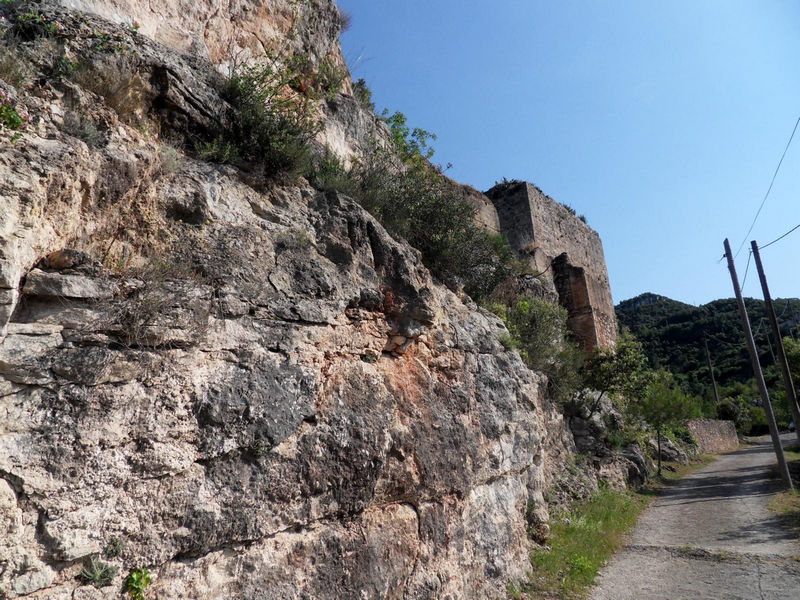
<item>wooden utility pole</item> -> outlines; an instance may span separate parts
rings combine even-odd
[[[779,328],[767,282],[756,241],[752,241],[751,244],[760,279],[769,320],[773,335],[776,341],[776,346],[778,358],[782,373],[787,397],[793,416],[796,436],[800,441],[800,407],[798,403],[797,397],[785,352]]]
[[[725,252],[734,290],[736,297],[739,315],[742,321],[746,343],[766,415],[770,433],[782,478],[789,489],[793,490],[793,486],[778,432],[768,392],[761,368],[749,320],[742,296],[728,239],[724,240]]]
[[[720,402],[719,394],[714,374],[707,342],[707,339],[704,333],[704,343],[707,366],[709,370],[714,394],[715,402],[715,406],[718,406]]]

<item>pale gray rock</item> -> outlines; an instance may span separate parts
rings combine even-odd
[[[38,269],[33,269],[26,276],[23,294],[30,296],[44,296],[69,298],[108,299],[113,297],[115,290],[110,281],[77,274],[48,273]]]
[[[154,576],[146,597],[177,598],[406,598],[506,598],[506,582],[523,577],[529,567],[528,506],[533,502],[536,522],[547,524],[545,494],[576,448],[559,410],[548,400],[546,380],[497,342],[505,331],[498,319],[435,282],[414,249],[394,239],[354,201],[340,194],[318,192],[303,182],[254,181],[250,173],[181,156],[180,165],[167,174],[161,167],[162,140],[127,124],[95,95],[62,78],[42,76],[47,82],[21,101],[37,121],[0,159],[0,289],[0,533],[0,596],[46,598],[115,597],[118,585],[99,596],[75,579],[81,563],[116,538],[125,542],[119,579],[134,566],[146,566]],[[177,135],[187,145],[225,123],[226,109],[217,90],[218,79],[200,59],[180,55],[126,28],[64,10],[44,13],[61,24],[60,38],[70,52],[88,52],[101,29],[138,52],[137,75],[146,83],[144,112],[158,119],[160,135]],[[88,140],[62,129],[63,115],[80,110],[96,124],[98,136]],[[300,41],[321,52],[335,27],[323,24]],[[255,10],[287,8],[288,2],[248,2]],[[186,28],[195,36],[195,7],[172,3],[187,8]],[[122,12],[123,2],[100,7]]]
[[[662,435],[661,438],[661,454],[662,460],[677,462],[684,464],[688,463],[688,457],[686,452],[677,446],[669,439]],[[658,441],[655,437],[648,439],[648,444],[653,454],[657,458],[658,456]]]

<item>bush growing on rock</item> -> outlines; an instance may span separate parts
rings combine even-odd
[[[281,173],[296,175],[308,174],[311,166],[311,141],[321,125],[316,116],[316,103],[318,99],[304,75],[307,68],[307,60],[300,57],[290,57],[282,59],[268,55],[262,63],[236,68],[221,92],[234,108],[231,125],[210,142],[211,148],[203,146],[207,157],[214,158],[214,148],[222,149],[227,162],[241,158],[260,166],[267,177]]]
[[[657,443],[658,476],[662,474],[662,438],[667,427],[683,425],[686,420],[700,415],[700,406],[694,399],[685,395],[676,385],[672,376],[666,372],[662,371],[655,375],[654,379],[648,387],[645,394],[629,403],[629,411],[633,414],[641,417],[656,431]]]
[[[522,295],[514,298],[506,304],[495,302],[489,303],[488,308],[502,318],[509,332],[508,338],[500,340],[507,349],[513,348],[518,349],[523,360],[531,369],[545,373],[555,399],[563,405],[573,398],[583,385],[582,369],[584,361],[583,352],[569,339],[566,321],[568,312],[562,307],[530,296]]]
[[[408,127],[405,115],[397,112],[390,116],[384,116],[391,128],[394,146],[387,149],[374,140],[349,170],[328,150],[319,159],[310,181],[319,189],[340,191],[357,199],[393,235],[403,238],[421,252],[424,263],[434,274],[451,287],[462,287],[467,294],[477,300],[486,298],[499,284],[521,268],[512,249],[504,237],[488,233],[475,224],[475,209],[465,199],[461,188],[428,161],[434,152],[428,143],[436,137],[422,129]]]

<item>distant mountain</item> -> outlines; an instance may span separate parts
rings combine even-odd
[[[750,379],[753,375],[749,361],[735,299],[720,299],[701,306],[694,306],[652,293],[647,293],[619,303],[615,308],[620,327],[628,329],[641,341],[653,367],[666,368],[678,375],[687,391],[697,395],[710,394],[710,380],[705,362],[703,342],[707,340],[718,383],[722,386]],[[756,340],[762,366],[766,369],[774,364],[770,347],[772,341],[763,300],[747,298],[745,302]],[[800,298],[774,300],[782,336],[796,335],[800,317]],[[768,384],[776,383],[778,374],[774,366],[767,374]]]

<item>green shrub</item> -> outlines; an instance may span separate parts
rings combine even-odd
[[[347,77],[347,69],[330,59],[325,58],[321,61],[318,67],[317,78],[317,83],[326,101],[331,102],[336,100],[344,82]]]
[[[112,537],[107,544],[104,550],[104,554],[106,558],[115,558],[120,556],[123,552],[125,548],[125,544],[123,540],[117,537]]]
[[[501,282],[511,275],[514,269],[515,254],[504,238],[487,233],[476,225],[474,207],[466,201],[459,187],[425,162],[409,162],[404,173],[398,173],[388,160],[372,157],[372,163],[359,163],[353,174],[355,179],[354,194],[364,207],[379,219],[389,232],[405,239],[422,254],[423,262],[436,276],[452,287],[463,286],[464,291],[475,299],[485,298]]]
[[[440,170],[432,166],[420,152],[430,156],[434,150],[427,145],[431,135],[421,130],[407,128],[404,117],[395,112],[393,137],[395,154],[374,140],[348,171],[338,158],[328,150],[317,161],[310,182],[319,189],[340,191],[358,200],[363,207],[376,217],[393,236],[403,238],[421,252],[424,264],[439,278],[452,287],[463,286],[464,291],[475,299],[486,298],[497,285],[519,269],[515,254],[504,237],[488,233],[476,225],[474,208],[466,199],[460,186],[443,176]],[[399,162],[398,155],[405,159]]]
[[[118,567],[112,566],[108,564],[91,557],[86,563],[78,575],[78,579],[83,583],[88,585],[92,585],[97,588],[107,587],[111,584],[118,571]]]
[[[353,90],[354,96],[364,109],[374,112],[375,106],[371,99],[372,93],[364,79],[360,77],[353,85]]]
[[[315,109],[317,98],[310,88],[304,74],[307,70],[307,61],[292,56],[279,62],[275,57],[267,56],[266,61],[258,65],[246,66],[236,69],[225,85],[223,95],[234,107],[232,127],[219,133],[215,145],[226,150],[221,156],[229,158],[236,154],[232,149],[236,148],[241,158],[261,166],[266,177],[282,173],[293,175],[304,175],[311,171],[311,141],[321,125],[316,116]]]
[[[668,437],[683,443],[691,445],[698,445],[694,437],[691,433],[688,428],[682,425],[677,425],[670,428],[666,433]]]
[[[487,308],[502,318],[510,334],[499,337],[500,343],[507,349],[517,349],[529,368],[545,373],[548,377],[548,383],[554,398],[561,404],[569,402],[583,386],[582,370],[584,362],[584,353],[567,337],[566,310],[559,306],[525,295],[514,298],[508,305],[497,302],[488,303]]]
[[[23,128],[25,124],[28,120],[28,116],[24,113],[20,114],[17,109],[3,90],[0,88],[0,133],[4,130],[10,130],[15,131],[11,138],[12,143],[16,142],[22,135],[19,130]]]
[[[5,128],[13,130],[19,130],[24,124],[24,118],[18,113],[16,109],[7,98],[2,95],[2,90],[0,90],[0,128]]]
[[[420,128],[410,128],[407,124],[407,116],[398,110],[390,115],[388,109],[384,109],[381,117],[389,126],[396,149],[401,159],[405,162],[420,162],[420,158],[431,159],[435,152],[429,142],[437,140],[436,135]]]
[[[746,399],[742,397],[731,397],[729,396],[722,399],[717,406],[717,414],[719,419],[733,421],[737,431],[741,434],[749,434],[753,424],[753,414],[752,407]]]
[[[240,156],[239,148],[233,144],[230,140],[226,140],[221,134],[211,140],[198,143],[195,150],[199,158],[203,160],[224,164],[234,163],[239,160]]]
[[[354,191],[353,187],[354,183],[351,175],[340,159],[327,146],[322,155],[316,158],[314,162],[314,168],[309,178],[310,183],[317,189],[324,191],[339,191],[348,195],[353,195]]]
[[[567,332],[566,325],[567,314],[563,307],[528,296],[521,296],[516,299],[513,304],[506,309],[504,315],[500,315],[504,320],[512,338],[518,341],[520,355],[530,368],[540,371],[546,371],[555,361]]]
[[[130,572],[125,581],[124,590],[135,600],[145,600],[144,591],[151,581],[150,575],[147,569],[143,567],[137,567]]]

